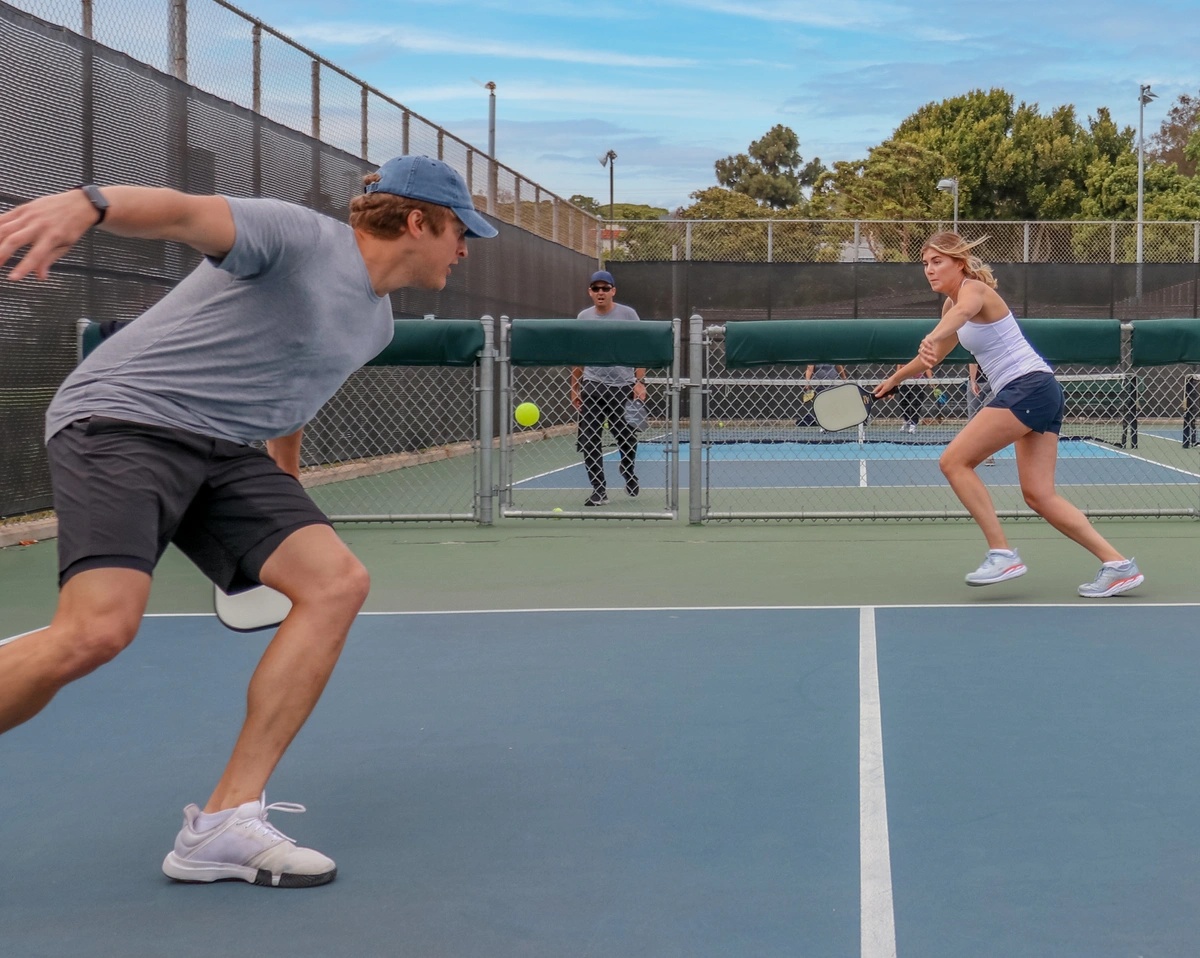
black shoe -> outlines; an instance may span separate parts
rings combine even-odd
[[[638,497],[640,490],[640,483],[635,474],[627,478],[625,488],[627,495],[631,497]]]
[[[594,491],[590,497],[584,503],[584,507],[593,507],[606,505],[609,501],[605,491]]]

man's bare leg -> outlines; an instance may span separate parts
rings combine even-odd
[[[109,661],[130,644],[137,633],[150,592],[151,577],[143,572],[121,568],[98,568],[76,574],[64,584],[51,625],[0,647],[0,734],[28,720],[42,710],[61,688]]]
[[[367,595],[370,580],[365,569],[328,525],[305,526],[288,537],[264,564],[260,577],[264,583],[288,596],[293,606],[266,650],[249,683],[246,718],[228,764],[203,810],[211,813],[258,799],[277,763],[317,703],[337,661],[350,628]]]

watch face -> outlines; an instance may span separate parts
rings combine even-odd
[[[96,186],[88,184],[80,187],[92,204],[100,211],[106,211],[109,205],[107,200]]]

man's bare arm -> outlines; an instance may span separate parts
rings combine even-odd
[[[16,281],[30,275],[46,280],[51,266],[69,252],[93,226],[121,236],[181,242],[208,256],[222,257],[231,249],[236,236],[232,213],[226,200],[219,196],[196,196],[169,189],[131,186],[109,186],[100,189],[109,206],[102,223],[97,224],[98,212],[81,190],[75,189],[38,198],[0,214],[0,263],[6,262],[20,250],[25,249],[24,257],[9,273],[9,280]]]

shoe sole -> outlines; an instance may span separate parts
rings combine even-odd
[[[295,888],[319,886],[333,881],[337,874],[336,867],[328,872],[310,875],[287,873],[273,875],[269,870],[223,863],[205,862],[191,862],[180,858],[173,852],[168,854],[162,865],[164,874],[175,881],[183,883],[208,883],[232,881],[240,881],[264,887]]]
[[[965,579],[967,586],[978,587],[995,584],[1013,579],[1024,575],[1027,571],[1027,567],[1023,564],[1015,567],[1011,567],[1003,572],[1000,576],[991,578],[984,580],[972,580],[969,576]]]
[[[1140,574],[1119,580],[1103,592],[1090,592],[1084,591],[1084,587],[1080,587],[1078,594],[1083,597],[1096,598],[1111,597],[1131,590],[1141,585],[1144,581],[1144,574]]]

